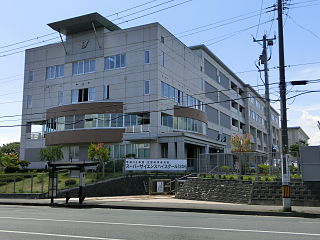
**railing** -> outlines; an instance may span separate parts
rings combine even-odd
[[[47,192],[48,188],[48,174],[44,173],[45,174],[0,174],[0,193],[43,193]]]
[[[281,156],[279,152],[273,152],[269,154],[265,153],[255,152],[239,152],[237,153],[224,153],[202,154],[200,156],[200,167],[197,172],[207,174],[221,174],[219,173],[242,175],[249,175],[266,174],[273,173],[271,174],[281,173]],[[290,164],[297,174],[301,173],[300,172],[300,156],[296,153],[290,153],[289,156]]]
[[[150,132],[150,124],[146,124],[144,125],[138,125],[128,126],[125,128],[125,132],[128,133],[139,133]]]
[[[42,132],[34,132],[30,133],[27,133],[27,134],[26,138],[32,140],[38,140],[43,139],[44,135],[44,133]]]

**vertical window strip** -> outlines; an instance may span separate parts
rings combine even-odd
[[[151,81],[147,80],[145,81],[144,82],[144,95],[149,95],[150,93],[150,82]]]
[[[149,64],[150,62],[150,54],[149,50],[146,50],[144,53],[144,62],[145,64]]]

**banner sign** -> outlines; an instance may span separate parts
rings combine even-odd
[[[125,170],[128,171],[186,171],[187,169],[187,160],[177,159],[126,159],[125,162]]]

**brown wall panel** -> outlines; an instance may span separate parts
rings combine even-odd
[[[82,130],[76,130],[64,131],[48,133],[45,136],[45,146],[56,145],[72,144],[87,143],[108,143],[121,142],[125,129],[84,129]]]
[[[181,117],[185,117],[195,119],[206,123],[208,122],[207,115],[206,113],[199,110],[188,107],[176,106],[174,108],[174,116]]]
[[[74,115],[89,114],[94,114],[115,113],[123,113],[123,103],[121,102],[85,102],[87,103],[82,103],[66,105],[52,108],[47,110],[46,115],[46,119],[56,118],[57,117]]]

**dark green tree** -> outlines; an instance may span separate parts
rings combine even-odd
[[[40,150],[40,160],[43,161],[54,162],[63,159],[63,157],[62,146],[49,146]]]
[[[293,144],[289,147],[290,153],[293,157],[297,157],[299,155],[299,151],[301,146],[308,146],[308,143],[306,141],[302,140],[299,141],[294,144]]]

